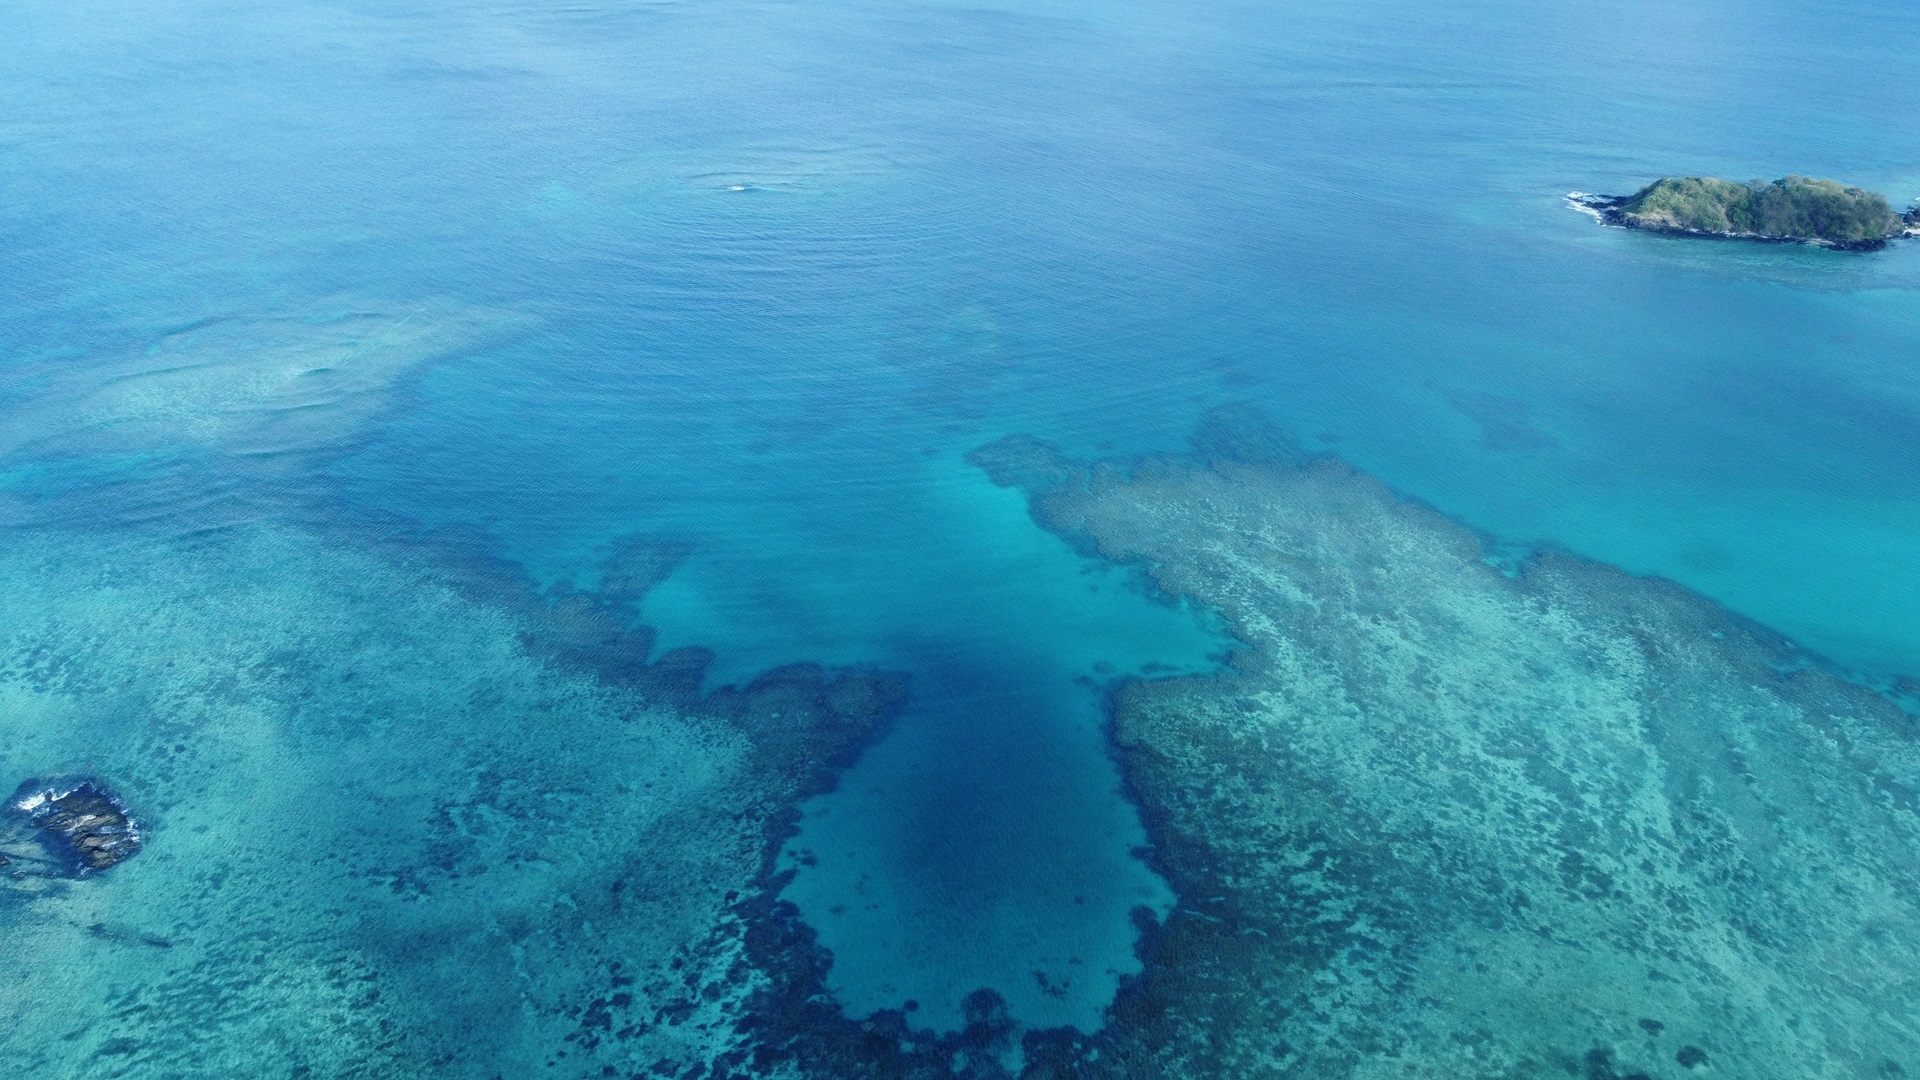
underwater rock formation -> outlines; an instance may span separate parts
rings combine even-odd
[[[43,845],[61,867],[76,875],[107,869],[137,854],[142,842],[140,833],[121,802],[105,786],[90,778],[64,782],[29,780],[20,787],[6,805],[8,810],[34,829]]]
[[[1028,1076],[1671,1077],[1695,1074],[1789,1078],[1912,1075],[1920,1058],[1920,754],[1911,720],[1882,697],[1811,668],[1789,645],[1681,588],[1559,553],[1539,554],[1512,575],[1490,565],[1474,533],[1335,460],[1221,455],[1087,465],[1029,438],[984,447],[973,456],[999,482],[1025,488],[1038,521],[1093,553],[1141,568],[1158,588],[1217,607],[1242,645],[1225,674],[1128,683],[1115,695],[1112,729],[1126,780],[1150,827],[1154,860],[1182,901],[1144,943],[1145,972],[1124,988],[1102,1033],[1029,1045]]]

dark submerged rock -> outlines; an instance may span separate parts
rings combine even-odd
[[[7,809],[33,830],[55,865],[74,877],[110,868],[137,853],[142,843],[140,832],[121,801],[101,782],[88,778],[72,780],[28,780],[10,798]]]

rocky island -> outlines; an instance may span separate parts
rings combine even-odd
[[[1571,192],[1569,203],[1608,225],[1681,235],[1808,243],[1844,250],[1877,250],[1889,239],[1920,234],[1920,206],[1903,214],[1894,210],[1884,195],[1829,180],[1792,175],[1769,183],[1757,180],[1742,184],[1705,177],[1669,177],[1658,180],[1628,196],[1608,196]]]

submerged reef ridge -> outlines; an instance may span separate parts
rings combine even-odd
[[[219,453],[229,460],[265,461],[279,455],[333,448],[349,441],[389,404],[396,387],[432,363],[499,339],[526,326],[527,320],[510,312],[430,301],[404,306],[341,297],[280,315],[211,318],[161,333],[124,352],[88,356],[85,363],[28,365],[0,377],[0,396],[17,397],[0,438],[0,461],[30,456]]]
[[[1012,438],[974,454],[997,480],[1026,489],[1038,520],[1091,553],[1140,567],[1160,589],[1217,607],[1242,645],[1224,674],[1126,683],[1113,699],[1112,731],[1126,781],[1149,825],[1153,860],[1181,897],[1177,910],[1145,939],[1143,974],[1124,987],[1102,1033],[1030,1046],[1028,1075],[1162,1077],[1672,1077],[1703,1073],[1778,1079],[1908,1075],[1920,1069],[1920,871],[1920,757],[1911,720],[1882,697],[1797,662],[1790,646],[1686,590],[1564,554],[1542,553],[1511,574],[1491,565],[1474,533],[1336,460],[1233,452],[1115,463],[1081,463],[1034,439]]]
[[[1889,239],[1920,233],[1920,209],[1897,213],[1884,195],[1832,181],[1793,175],[1770,183],[1756,180],[1743,184],[1705,177],[1669,177],[1658,180],[1628,196],[1605,196],[1574,192],[1567,197],[1574,206],[1611,225],[1680,235],[1809,243],[1847,250],[1877,250]]]

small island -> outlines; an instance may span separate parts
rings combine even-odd
[[[1570,204],[1609,225],[1681,235],[1806,243],[1852,251],[1878,250],[1891,238],[1920,235],[1920,206],[1903,214],[1894,210],[1884,195],[1834,181],[1793,175],[1770,183],[1756,180],[1743,184],[1705,177],[1670,177],[1661,179],[1628,196],[1606,196],[1573,192],[1568,197]]]

